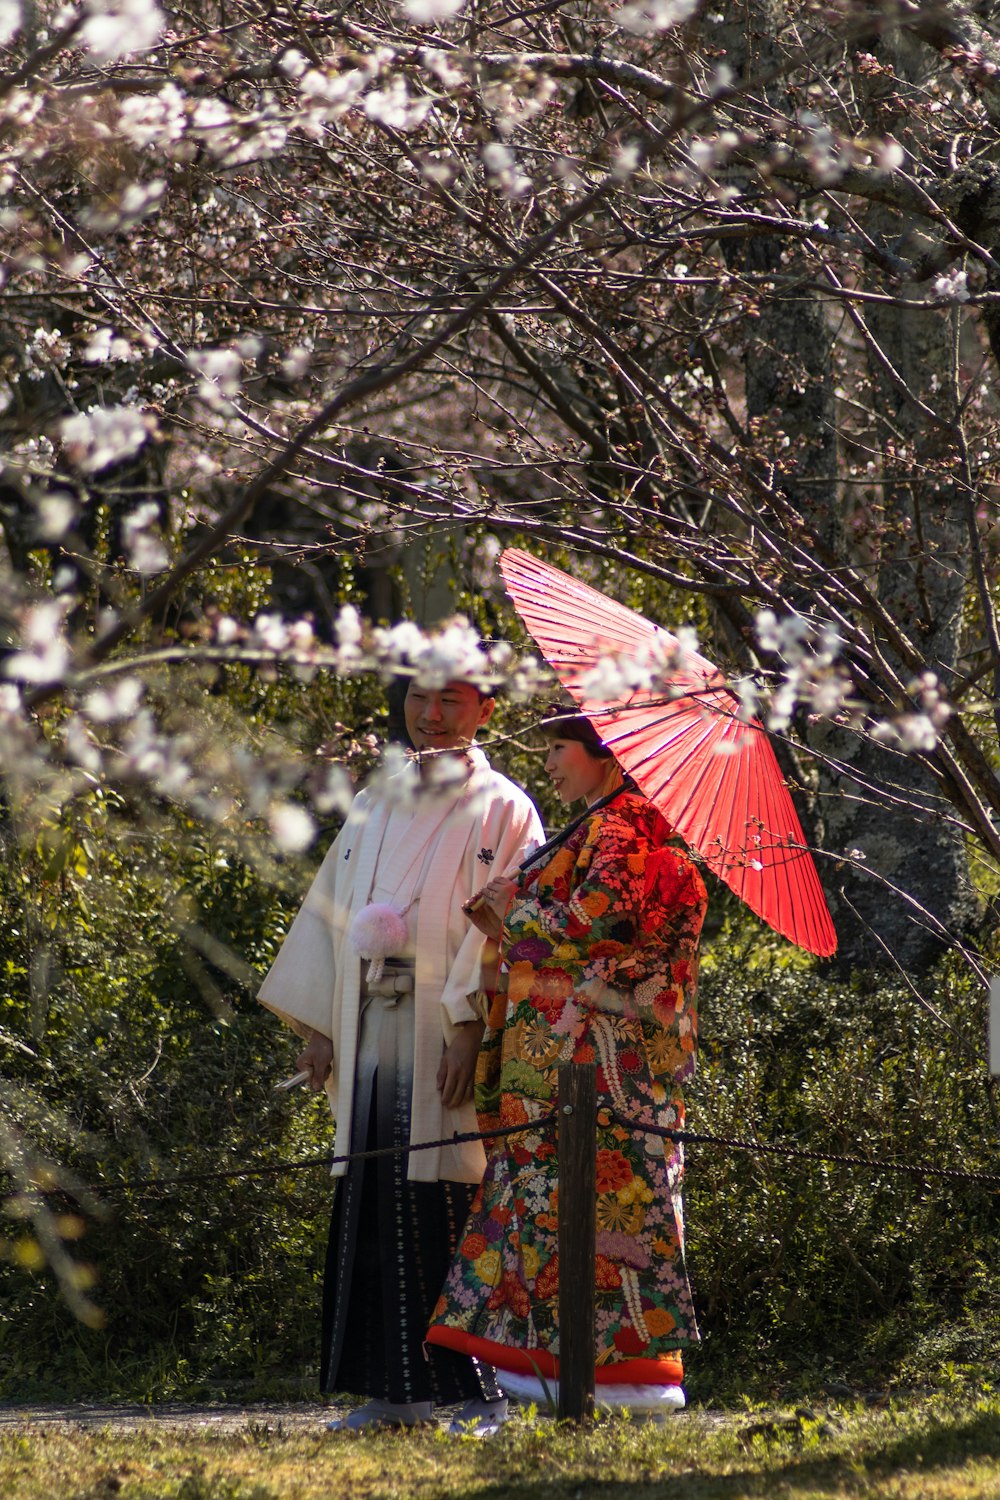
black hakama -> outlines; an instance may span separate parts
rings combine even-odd
[[[342,1392],[399,1403],[430,1401],[444,1405],[472,1399],[494,1400],[500,1395],[492,1369],[437,1348],[430,1363],[423,1340],[477,1189],[473,1183],[407,1181],[408,1154],[400,1153],[351,1163],[336,1188],[324,1279],[320,1383],[324,1393]],[[412,995],[386,997],[374,995],[365,999],[351,1134],[352,1143],[366,1142],[366,1149],[409,1144],[412,1085]]]

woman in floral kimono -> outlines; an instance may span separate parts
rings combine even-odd
[[[481,1128],[531,1123],[549,1114],[556,1102],[558,1064],[572,1060],[597,1063],[596,1379],[598,1404],[656,1412],[684,1405],[681,1350],[699,1338],[683,1258],[680,1146],[619,1123],[612,1111],[633,1121],[683,1129],[682,1084],[695,1068],[697,951],[707,898],[697,867],[664,818],[627,779],[584,716],[564,714],[548,721],[546,769],[561,800],[595,805],[555,848],[547,845],[516,879],[496,878],[486,887],[479,925],[497,935],[503,921],[501,975],[480,1057],[476,1096]],[[558,1171],[552,1131],[541,1129],[497,1138],[432,1322],[427,1341],[495,1365],[503,1389],[524,1399],[542,1399],[558,1377]]]

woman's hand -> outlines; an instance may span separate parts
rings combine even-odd
[[[331,1039],[320,1032],[313,1030],[305,1047],[296,1059],[296,1067],[299,1071],[308,1070],[311,1074],[309,1085],[316,1092],[322,1090],[331,1069],[333,1056],[333,1044]]]
[[[517,881],[510,877],[500,876],[492,879],[463,908],[473,924],[488,937],[498,942],[502,934],[504,918],[517,888]]]

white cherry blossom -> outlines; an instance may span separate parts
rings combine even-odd
[[[124,518],[122,524],[122,538],[130,566],[143,575],[151,575],[162,571],[169,563],[169,556],[160,533],[160,512],[156,502],[149,501],[138,507]]]
[[[58,491],[47,494],[40,499],[37,506],[39,537],[46,541],[55,541],[65,536],[72,526],[77,514],[77,503],[73,496],[67,493]]]
[[[272,804],[268,814],[268,823],[275,842],[282,851],[288,853],[301,853],[310,846],[316,834],[316,824],[307,809],[296,803],[284,801]]]
[[[698,0],[637,0],[637,3],[628,4],[613,12],[613,18],[620,27],[637,35],[646,36],[681,25],[693,15],[697,7]]]
[[[165,23],[164,14],[153,0],[86,0],[87,17],[80,31],[81,41],[97,62],[107,63],[128,55],[148,50],[156,44]]]
[[[88,694],[83,704],[90,719],[103,724],[130,718],[137,710],[145,692],[144,684],[138,677],[125,676],[114,680],[106,687],[101,687]]]
[[[22,20],[22,9],[20,0],[0,0],[0,45],[5,45],[9,43],[21,28]]]
[[[448,20],[462,12],[466,0],[403,0],[403,8],[412,21],[419,25],[425,25]]]
[[[969,301],[971,296],[967,274],[964,270],[956,268],[950,272],[937,276],[932,283],[933,292],[938,297],[956,303],[964,303]]]
[[[85,472],[96,473],[112,464],[132,457],[147,440],[148,430],[143,414],[135,407],[119,405],[106,407],[98,406],[61,421],[59,430],[67,455],[74,464]]]
[[[291,641],[290,631],[280,615],[271,613],[263,613],[258,615],[254,621],[254,633],[259,643],[269,650],[277,653],[287,649]]]
[[[185,97],[172,81],[152,95],[131,95],[122,100],[119,106],[119,128],[122,134],[137,147],[167,147],[181,139],[187,124]]]
[[[22,617],[20,633],[21,649],[7,658],[3,665],[4,675],[29,684],[46,684],[61,681],[68,671],[71,663],[70,647],[65,635],[65,621],[68,606],[61,601],[52,600],[41,602],[28,608]]]

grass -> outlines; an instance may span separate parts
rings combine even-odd
[[[249,1422],[229,1436],[150,1424],[130,1430],[23,1424],[0,1429],[0,1497],[21,1500],[398,1500],[655,1500],[739,1500],[743,1497],[830,1500],[858,1496],[890,1500],[989,1500],[1000,1495],[1000,1396],[988,1389],[977,1395],[898,1400],[875,1410],[860,1404],[724,1414],[689,1412],[661,1428],[610,1419],[581,1430],[519,1415],[494,1442],[450,1438],[437,1430],[359,1437],[325,1434],[319,1407],[316,1432],[286,1432],[279,1423]]]

